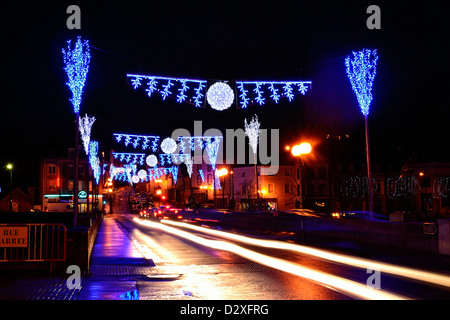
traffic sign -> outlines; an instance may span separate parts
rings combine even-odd
[[[425,222],[423,225],[424,234],[428,234],[432,235],[436,234],[437,230],[437,226],[433,223],[431,223]]]

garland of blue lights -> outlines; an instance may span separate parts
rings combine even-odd
[[[160,138],[159,136],[134,135],[130,134],[126,134],[114,133],[113,135],[118,143],[124,143],[125,146],[128,146],[131,142],[131,144],[135,149],[139,147],[143,150],[151,149],[153,152],[157,152]],[[151,146],[150,144],[151,141]]]
[[[195,79],[166,77],[150,75],[126,74],[134,90],[144,86],[143,81],[148,80],[145,90],[150,98],[154,92],[160,93],[163,100],[169,97],[173,97],[179,103],[189,103],[199,107],[204,106],[205,91],[208,81]],[[295,93],[299,93],[305,95],[311,87],[312,81],[236,81],[235,83],[239,94],[237,100],[237,106],[241,108],[246,108],[251,105],[264,105],[269,99],[278,104],[281,98],[286,98],[290,103],[294,98]],[[219,90],[226,90],[218,88],[219,92],[215,92],[216,96],[227,97],[227,101],[233,101],[232,94],[226,93]],[[223,110],[229,107],[214,103],[211,108],[218,110]],[[209,88],[221,83],[217,82]],[[173,92],[178,92],[175,97]],[[217,102],[215,99],[209,98]]]
[[[139,163],[140,165],[144,165],[145,158],[145,154],[143,153],[129,153],[113,152],[112,154],[114,157],[114,159],[119,159],[120,162],[124,162],[124,161],[129,164],[134,164]]]
[[[163,100],[172,95],[171,87],[179,87],[177,90],[176,101],[180,103],[189,103],[194,105],[197,107],[201,107],[203,103],[203,98],[205,94],[205,91],[207,80],[201,80],[181,78],[165,77],[150,75],[127,74],[127,78],[131,78],[131,83],[134,89],[136,89],[142,86],[142,80],[148,79],[146,91],[149,97],[156,91],[160,93]]]
[[[196,148],[202,150],[209,145],[214,141],[218,141],[222,140],[223,136],[180,136],[179,138],[178,136],[180,152],[182,154],[186,153],[186,149],[190,149],[190,151],[195,151]]]
[[[295,86],[297,86],[297,93],[305,95],[312,85],[312,81],[236,81],[236,85],[239,91],[239,106],[244,109],[253,104],[264,105],[268,97],[277,104],[281,98],[286,97],[290,103],[293,100],[295,92]],[[251,99],[246,88],[252,89],[249,91],[254,93],[254,97]],[[282,93],[279,93],[281,89]]]

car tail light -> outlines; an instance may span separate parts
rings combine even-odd
[[[184,217],[182,215],[178,215],[177,217],[178,219],[182,219]]]

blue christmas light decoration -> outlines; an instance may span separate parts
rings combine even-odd
[[[284,94],[289,100],[290,102],[294,97],[294,96],[292,92],[293,88],[292,89],[292,84],[290,83],[286,83],[284,87],[283,85]]]
[[[273,99],[271,100],[274,100],[277,104],[279,99],[280,99],[280,95],[278,93],[278,89],[275,89],[274,85],[272,82],[269,87],[269,90],[273,93],[269,96]]]
[[[265,103],[265,98],[263,98],[262,94],[264,93],[261,90],[261,86],[262,84],[258,82],[255,83],[256,88],[252,90],[257,94],[256,101],[257,101],[259,105],[261,105]],[[244,83],[240,83],[241,87],[243,88]]]
[[[206,182],[205,181],[204,173],[202,169],[199,169],[198,171],[200,176],[202,180],[202,182]]]
[[[376,68],[378,57],[376,50],[363,49],[363,50],[356,52],[352,52],[353,56],[347,57],[345,61],[346,71],[354,92],[355,92],[362,114],[366,116],[369,114],[369,108],[373,98],[372,91],[373,82],[376,74]]]
[[[94,178],[97,185],[99,182],[99,180],[101,172],[100,161],[97,155],[98,155],[98,142],[96,141],[90,141],[89,144],[89,161],[91,168],[93,172]]]
[[[215,140],[212,142],[207,143],[206,150],[207,154],[209,158],[210,164],[215,172],[217,157],[220,145],[220,140]]]
[[[214,140],[218,140],[220,144],[220,140],[224,137],[220,136],[178,136],[180,151],[181,155],[186,153],[186,149],[189,147],[191,151],[195,151],[196,148],[202,150],[209,144]]]
[[[62,49],[65,67],[64,69],[68,78],[68,82],[66,83],[72,92],[72,98],[68,99],[72,103],[75,114],[79,113],[83,90],[89,68],[90,58],[90,49],[88,40],[81,41],[81,37],[78,37],[73,50],[71,47],[71,40],[67,41],[68,45],[67,50]]]
[[[148,85],[148,89],[146,89],[149,98],[150,96],[151,98],[151,94],[158,89],[156,89],[157,82],[154,77],[149,79],[151,80],[146,84]],[[136,87],[133,88],[136,89]]]
[[[178,103],[189,103],[194,105],[197,107],[201,107],[203,102],[204,93],[207,81],[194,79],[169,77],[149,75],[127,74],[127,78],[131,78],[131,83],[134,89],[137,89],[142,86],[142,80],[148,79],[146,92],[149,97],[156,91],[160,93],[163,100],[169,97],[175,98]],[[176,97],[172,96],[171,87],[176,87],[178,93]],[[194,91],[189,89],[194,88]]]
[[[170,79],[169,79],[166,85],[163,85],[164,90],[161,93],[161,95],[164,101],[166,99],[168,95],[172,94],[171,90],[170,92],[169,90],[172,85],[173,87],[173,84]]]
[[[240,103],[239,102],[241,108],[246,108],[250,105],[255,104],[264,105],[267,99],[278,103],[282,97],[286,97],[291,102],[294,98],[294,90],[296,85],[298,89],[297,91],[303,95],[311,88],[312,82],[310,81],[236,81],[236,85],[240,93],[239,97]],[[253,93],[253,99],[248,93],[249,91],[245,89],[250,88]],[[279,93],[281,89],[283,93]]]
[[[145,154],[143,153],[129,153],[113,152],[112,155],[113,155],[115,159],[119,159],[120,162],[124,162],[124,161],[129,164],[134,164],[139,163],[140,165],[144,165],[145,158]]]
[[[144,150],[150,149],[154,152],[157,152],[159,145],[160,136],[152,136],[140,135],[126,134],[114,133],[113,135],[118,143],[122,143],[126,146],[127,146],[131,143],[132,145],[135,149],[140,146],[141,149]],[[150,140],[152,143],[150,147],[149,145]]]
[[[189,88],[186,83],[187,81],[188,80],[185,79],[181,80],[182,88],[178,89],[179,93],[180,92],[177,96],[177,102],[181,103],[186,100],[187,97],[185,93]]]
[[[241,93],[239,96],[241,100],[240,103],[242,108],[246,108],[250,99],[247,96],[248,90],[245,90],[242,83],[238,85],[238,87]]]

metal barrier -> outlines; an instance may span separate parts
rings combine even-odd
[[[17,262],[21,261],[32,262],[39,262],[50,261],[52,266],[54,262],[66,260],[66,244],[67,228],[61,223],[31,223],[27,224],[0,224],[0,262]]]

